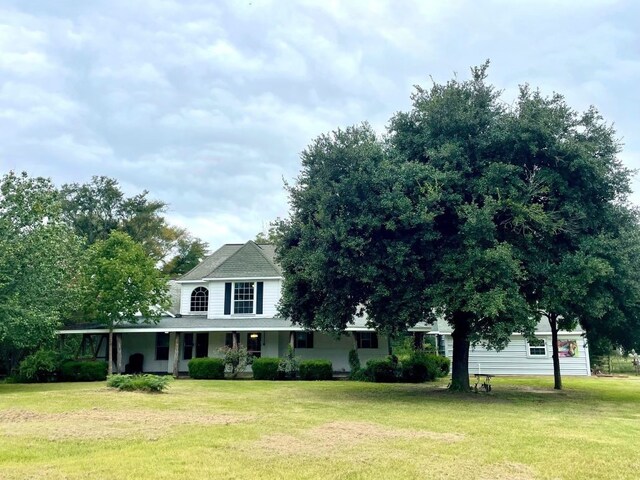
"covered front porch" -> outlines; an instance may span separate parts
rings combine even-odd
[[[302,359],[322,359],[331,361],[335,372],[349,372],[348,354],[351,349],[357,349],[360,361],[363,365],[372,358],[384,358],[389,352],[389,343],[386,336],[377,334],[366,326],[364,319],[359,319],[341,335],[337,336],[319,332],[308,332],[287,320],[279,318],[262,318],[242,317],[218,319],[210,319],[203,316],[186,316],[182,317],[164,317],[156,324],[133,324],[119,326],[113,330],[113,371],[123,373],[136,372],[173,374],[177,376],[188,373],[188,363],[194,357],[222,357],[221,348],[243,345],[255,356],[268,357],[283,357],[291,345],[295,350],[295,354]],[[80,325],[57,332],[62,336],[82,334],[85,354],[107,360],[109,330],[95,325]],[[423,336],[430,328],[420,325],[412,330],[421,344]]]

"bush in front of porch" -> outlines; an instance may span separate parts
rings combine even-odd
[[[188,364],[189,374],[192,379],[224,379],[225,365],[222,359],[218,358],[197,358],[190,360]]]

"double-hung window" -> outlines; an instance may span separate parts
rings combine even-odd
[[[357,332],[357,349],[378,349],[378,338],[376,332]]]
[[[528,341],[527,344],[528,356],[533,357],[542,357],[547,355],[546,340],[542,339],[535,338]]]
[[[256,282],[234,282],[234,303],[233,314],[250,314],[254,313],[255,283]]]

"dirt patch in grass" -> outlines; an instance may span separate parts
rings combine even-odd
[[[484,467],[480,473],[479,479],[484,480],[531,480],[535,478],[534,471],[527,465],[514,462],[502,462],[504,463],[495,464]]]
[[[155,441],[173,427],[184,425],[228,425],[248,421],[254,417],[224,414],[215,415],[207,414],[198,414],[182,411],[161,411],[139,410],[113,411],[96,408],[91,409],[60,413],[46,413],[23,410],[11,409],[0,412],[0,431],[7,436],[31,436],[42,437],[52,440],[77,439],[100,439],[130,437],[138,436]]]
[[[340,422],[336,421],[320,425],[303,432],[299,435],[281,434],[268,435],[263,437],[256,443],[256,447],[278,455],[324,455],[342,451],[346,448],[356,445],[388,439],[404,439],[409,440],[422,439],[450,443],[462,440],[465,435],[453,433],[441,433],[421,430],[394,428],[368,422]]]

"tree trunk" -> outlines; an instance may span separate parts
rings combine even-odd
[[[467,317],[462,314],[455,313],[453,318],[454,330],[452,334],[453,344],[452,379],[451,378],[450,390],[467,392],[470,390],[469,373],[469,350],[470,346],[469,337],[469,321]]]
[[[550,313],[548,317],[551,328],[552,338],[552,354],[554,374],[554,389],[558,390],[562,390],[562,383],[559,358],[558,335],[557,314]]]
[[[122,374],[123,373],[122,362],[122,335],[123,334],[120,333],[116,334],[116,369],[118,374]]]
[[[112,329],[109,330],[108,341],[108,375],[112,375],[113,373],[113,333]]]
[[[173,374],[174,378],[178,378],[179,374],[179,368],[180,346],[180,332],[176,332],[175,335],[174,349],[173,368]]]

